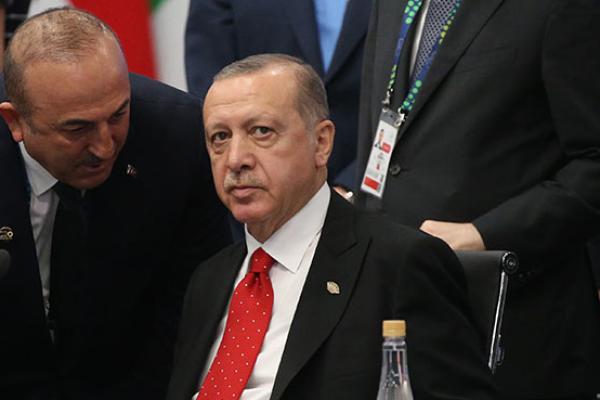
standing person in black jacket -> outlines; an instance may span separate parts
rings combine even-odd
[[[465,1],[431,0],[415,11],[419,2],[376,0],[366,46],[358,151],[361,176],[362,191],[357,202],[362,206],[386,213],[390,218],[417,227],[446,241],[452,248],[469,250],[506,249],[515,251],[521,259],[521,274],[511,281],[503,324],[504,362],[495,373],[501,390],[508,399],[593,399],[600,386],[600,308],[585,243],[600,231],[600,115],[598,111],[600,56],[600,2],[593,0],[509,0]],[[405,118],[398,129],[391,120],[388,152],[379,152],[372,146],[386,93],[390,96],[385,108]],[[389,79],[394,64],[395,79]],[[386,165],[377,163],[380,154]]]

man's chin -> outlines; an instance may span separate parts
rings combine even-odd
[[[78,189],[92,189],[99,186],[107,180],[110,175],[113,166],[95,171],[91,171],[80,177],[75,178],[70,182],[65,182]]]
[[[265,220],[265,213],[252,207],[246,206],[238,206],[240,205],[229,208],[234,218],[239,222],[243,224],[251,224],[259,222]]]

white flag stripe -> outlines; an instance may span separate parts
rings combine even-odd
[[[68,6],[72,5],[70,1],[66,0],[31,0],[28,16],[37,14],[49,8],[55,7],[59,7]]]
[[[153,14],[153,20],[154,44],[157,73],[160,80],[168,84],[183,90],[187,88],[185,77],[184,60],[184,34],[189,5],[189,0],[166,0],[157,8]]]

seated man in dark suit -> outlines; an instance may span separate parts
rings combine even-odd
[[[415,399],[493,399],[495,391],[485,361],[483,345],[476,335],[467,303],[465,278],[456,257],[441,240],[355,209],[327,186],[327,161],[331,152],[335,127],[329,119],[325,90],[315,70],[298,59],[282,55],[258,55],[236,62],[223,69],[216,77],[204,104],[205,135],[217,193],[236,219],[246,224],[246,241],[227,248],[200,266],[193,275],[186,295],[173,375],[169,387],[168,400],[189,400],[198,392],[197,399],[375,399],[381,366],[381,320],[398,318],[407,320],[408,361]]]
[[[188,95],[140,76],[129,75],[120,45],[110,28],[86,12],[59,8],[31,18],[19,28],[9,45],[4,65],[6,96],[1,92],[0,112],[8,125],[0,124],[0,248],[8,251],[13,264],[0,282],[0,398],[36,400],[69,399],[164,399],[172,361],[173,344],[184,291],[194,266],[230,242],[224,211],[212,187],[208,157],[202,149],[202,124],[200,103]]]

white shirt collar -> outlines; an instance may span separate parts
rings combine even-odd
[[[245,226],[245,235],[248,254],[252,254],[260,246],[279,263],[291,272],[295,274],[299,267],[306,250],[311,242],[321,230],[323,226],[327,212],[331,195],[329,187],[325,182],[317,193],[313,196],[305,206],[267,239],[264,243],[261,243],[252,236]]]
[[[33,194],[37,197],[41,196],[53,187],[57,183],[57,179],[52,176],[42,165],[29,155],[22,141],[18,144],[25,163],[26,174]]]

